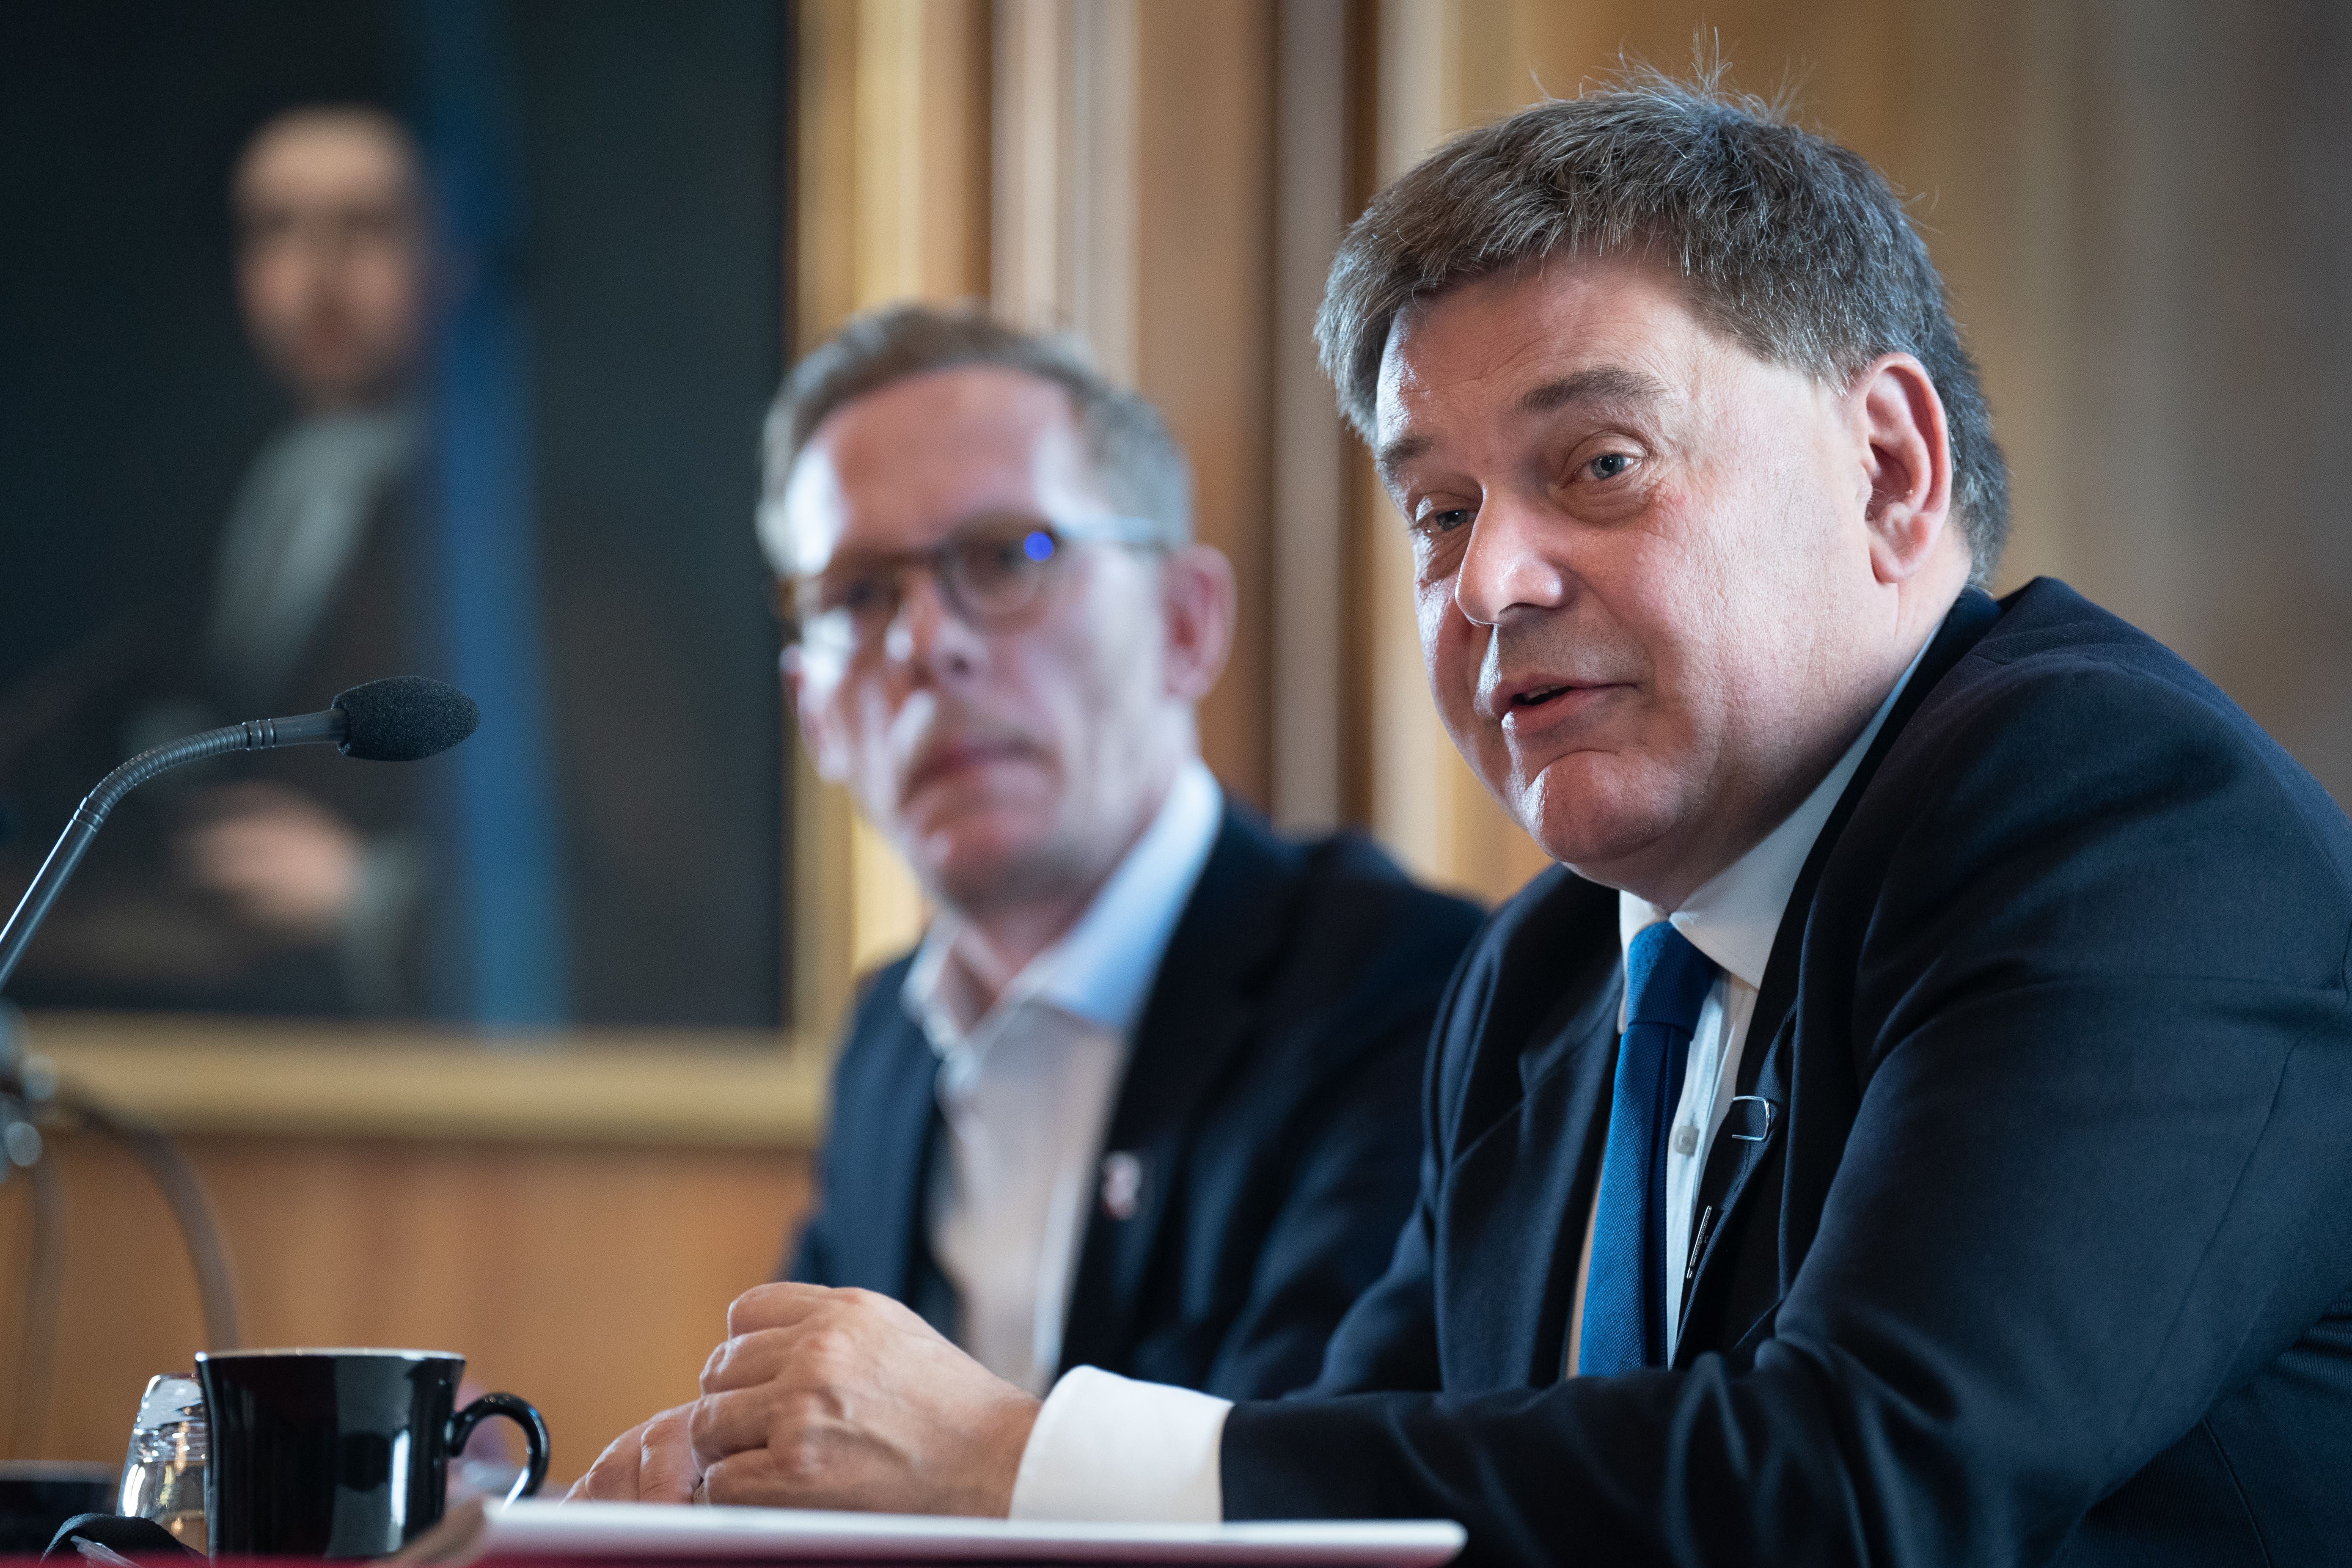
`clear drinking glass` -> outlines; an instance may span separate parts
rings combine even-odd
[[[208,1458],[208,1429],[200,1384],[188,1373],[172,1373],[152,1377],[142,1400],[128,1447],[117,1509],[120,1515],[143,1517],[160,1524],[183,1544],[201,1553],[207,1549],[205,1482]]]

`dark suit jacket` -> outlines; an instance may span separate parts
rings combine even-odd
[[[1570,1294],[1603,1142],[1621,980],[1615,894],[1549,873],[1494,917],[1448,995],[1431,1068],[1423,1194],[1389,1273],[1336,1334],[1318,1395],[1233,1411],[1221,1461],[1228,1516],[1439,1515],[1469,1526],[1469,1563],[2304,1563],[2352,1559],[2352,826],[2314,782],[2219,691],[2146,637],[2046,579],[1998,605],[1972,592],[1958,605],[1822,834],[1779,931],[1739,1071],[1744,1101],[1710,1152],[1684,1334],[1671,1369],[1562,1382]]]
[[[1064,1368],[1082,1364],[1237,1397],[1271,1396],[1313,1380],[1333,1326],[1382,1268],[1414,1196],[1420,1159],[1419,1089],[1432,1017],[1447,977],[1478,922],[1472,906],[1415,886],[1368,841],[1345,834],[1304,846],[1284,841],[1229,798],[1221,829],[1157,973],[1111,1117],[1105,1147],[1138,1155],[1144,1175],[1139,1204],[1123,1220],[1097,1205],[1081,1247],[1062,1350]],[[835,1079],[833,1121],[821,1168],[822,1206],[803,1235],[791,1278],[890,1293],[950,1329],[953,1311],[929,1251],[924,1215],[929,1164],[940,1145],[934,1051],[901,1004],[904,959],[882,971],[862,995]]]

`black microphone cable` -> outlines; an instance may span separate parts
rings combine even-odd
[[[196,1279],[207,1349],[233,1350],[242,1346],[239,1313],[227,1251],[201,1178],[175,1143],[161,1130],[108,1110],[68,1090],[61,1090],[56,1104],[67,1116],[114,1140],[141,1164],[173,1212]]]
[[[25,1183],[30,1189],[31,1223],[21,1304],[16,1396],[13,1404],[10,1453],[19,1458],[32,1457],[47,1424],[58,1315],[62,1300],[65,1198],[61,1180],[50,1163],[36,1157],[24,1166]],[[9,1119],[13,1107],[0,1104],[0,1121],[10,1133],[30,1123]],[[0,1158],[0,1173],[13,1161]]]
[[[63,1183],[47,1153],[42,1125],[82,1128],[109,1137],[136,1160],[170,1208],[196,1279],[205,1348],[234,1349],[242,1344],[239,1314],[228,1252],[200,1177],[175,1144],[160,1130],[122,1115],[57,1081],[49,1068],[21,1047],[21,1014],[0,1002],[0,1182],[11,1164],[22,1169],[31,1190],[32,1224],[24,1288],[11,1451],[17,1458],[35,1457],[52,1396],[57,1330],[62,1297],[67,1211]]]

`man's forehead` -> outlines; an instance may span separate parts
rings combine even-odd
[[[925,547],[975,514],[1010,510],[1052,516],[1102,508],[1067,394],[1051,382],[1002,366],[959,366],[905,378],[853,399],[826,415],[795,460],[783,493],[782,512],[794,571],[813,571],[841,547],[901,550]]]
[[[399,200],[414,193],[417,173],[411,149],[393,128],[361,115],[323,115],[299,118],[265,130],[247,152],[237,184],[239,199],[246,205],[318,202],[323,200]]]
[[[1677,279],[1663,268],[1634,261],[1553,261],[1465,283],[1401,311],[1391,325],[1381,368],[1376,407],[1377,446],[1385,468],[1412,458],[1452,414],[1540,416],[1581,398],[1619,402],[1669,399],[1684,391],[1697,353],[1712,346],[1714,338],[1689,307]]]

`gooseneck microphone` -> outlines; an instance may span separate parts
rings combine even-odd
[[[29,942],[108,816],[126,794],[165,771],[193,762],[237,752],[261,751],[295,744],[332,743],[346,756],[373,761],[415,761],[436,755],[467,739],[479,723],[479,709],[470,698],[444,682],[406,675],[368,682],[338,694],[328,710],[289,718],[257,720],[198,733],[142,753],[116,768],[84,799],[0,934],[0,990],[5,988]]]

